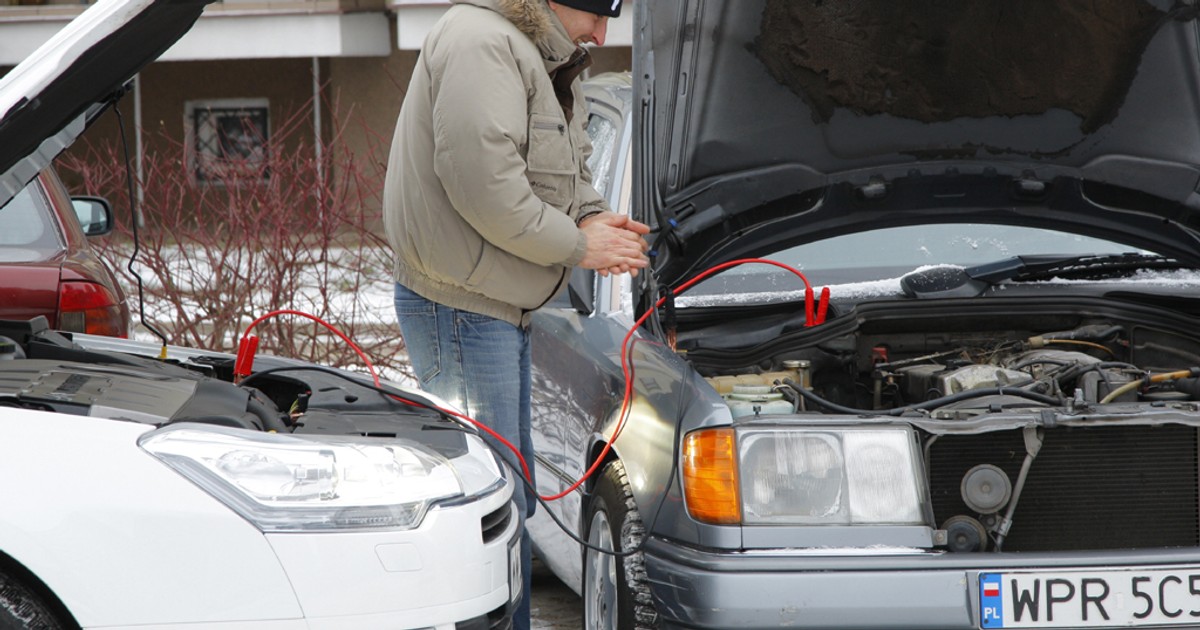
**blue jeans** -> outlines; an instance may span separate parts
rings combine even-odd
[[[501,320],[435,303],[396,283],[395,288],[395,309],[411,365],[422,389],[440,397],[499,434],[520,450],[532,473],[535,458],[530,435],[531,397],[530,337],[528,331]],[[522,598],[514,612],[514,630],[528,630],[530,626],[531,555],[529,538],[523,527],[525,519],[533,515],[536,504],[533,492],[519,482],[520,463],[511,450],[484,432],[483,437],[511,464],[512,479],[517,482],[513,497],[522,516],[521,564],[524,581]]]

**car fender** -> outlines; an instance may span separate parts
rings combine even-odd
[[[655,533],[691,541],[715,543],[714,534],[723,540],[730,535],[731,528],[715,528],[695,522],[687,514],[681,485],[678,457],[684,436],[691,431],[704,426],[729,426],[732,422],[731,412],[718,394],[683,360],[662,343],[651,340],[634,344],[632,351],[634,394],[625,423],[613,444],[608,458],[619,458],[624,464],[635,500],[648,529]],[[609,435],[615,431],[621,410],[619,405],[612,413],[602,430],[592,435],[589,464],[600,454]]]
[[[43,581],[83,627],[299,618],[303,614],[287,577],[262,533],[136,445],[138,437],[154,427],[133,422],[67,415],[0,406],[0,474],[5,515],[0,521],[0,549]]]

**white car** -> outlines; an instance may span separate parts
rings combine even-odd
[[[519,519],[511,499],[514,483],[479,434],[450,417],[443,402],[356,374],[274,357],[259,357],[255,372],[235,384],[233,355],[171,347],[160,359],[157,346],[126,340],[55,332],[42,319],[0,322],[0,628],[148,628],[300,630],[374,628],[507,629],[522,584],[516,555]],[[207,1],[101,0],[0,81],[0,209],[42,171],[129,78],[190,28]]]

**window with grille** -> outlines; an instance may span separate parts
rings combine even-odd
[[[217,101],[196,101],[187,103],[187,118],[191,145],[192,171],[197,183],[236,183],[269,179],[268,153],[270,128],[268,103],[266,99],[238,99]]]

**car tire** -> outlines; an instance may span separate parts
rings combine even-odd
[[[616,556],[585,547],[583,567],[583,617],[585,630],[652,630],[660,626],[646,574],[644,554],[640,551],[624,556]],[[605,467],[588,504],[586,525],[588,544],[610,552],[617,550],[616,540],[620,542],[619,549],[637,549],[645,535],[645,527],[633,497],[624,466],[618,459]]]
[[[68,627],[61,622],[44,599],[24,583],[7,573],[0,571],[0,628],[27,630],[63,630]]]

